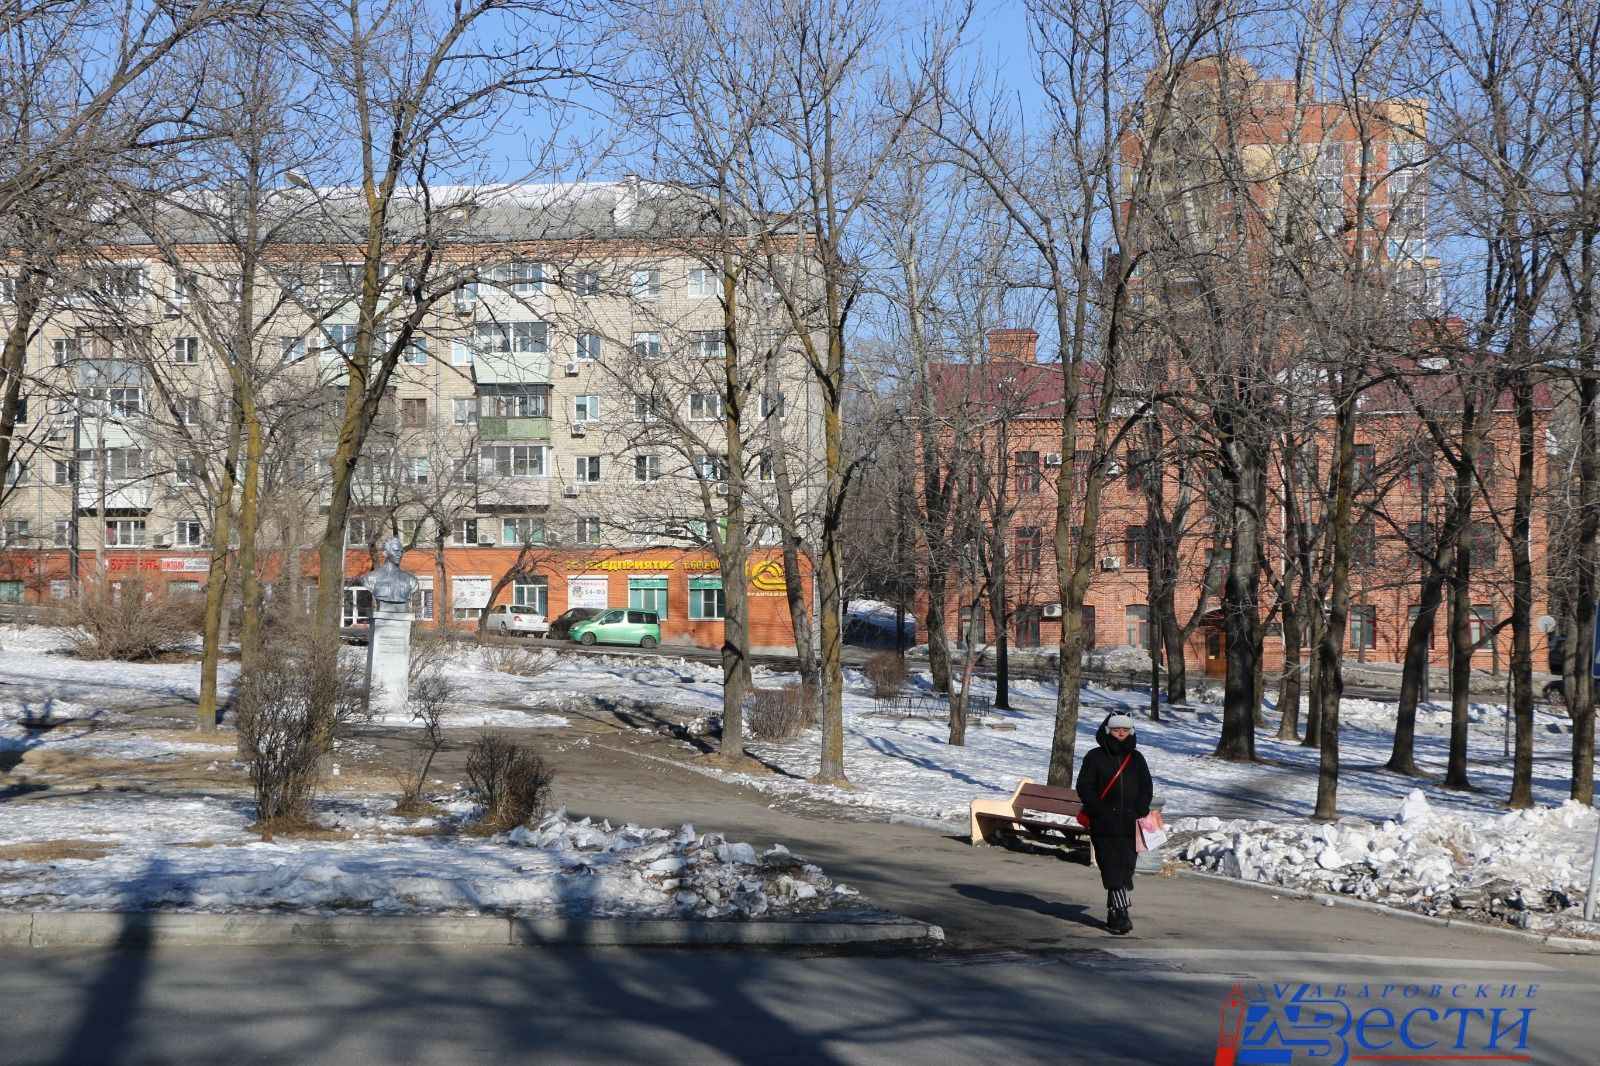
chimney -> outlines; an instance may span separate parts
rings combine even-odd
[[[1030,328],[995,328],[987,332],[989,354],[992,362],[1009,361],[1031,364],[1037,362],[1037,348],[1038,332]]]

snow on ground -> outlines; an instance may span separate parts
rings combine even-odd
[[[1168,853],[1195,866],[1286,887],[1332,891],[1426,911],[1492,915],[1527,924],[1569,920],[1583,898],[1596,814],[1564,804],[1570,742],[1566,718],[1541,708],[1535,718],[1535,811],[1506,813],[1511,761],[1504,755],[1504,708],[1474,702],[1469,733],[1471,792],[1445,792],[1430,778],[1407,778],[1381,770],[1391,747],[1393,704],[1350,698],[1342,703],[1340,811],[1347,817],[1335,827],[1310,823],[1320,752],[1261,732],[1257,739],[1259,764],[1241,765],[1212,759],[1221,714],[1210,692],[1186,710],[1165,708],[1161,722],[1147,721],[1147,694],[1088,686],[1082,692],[1077,751],[1086,751],[1105,713],[1133,713],[1173,837]],[[328,824],[361,834],[354,842],[251,842],[242,808],[195,830],[214,847],[174,850],[158,809],[118,821],[102,811],[82,830],[64,824],[32,837],[12,816],[33,805],[10,805],[0,843],[82,837],[86,831],[118,842],[115,874],[62,891],[60,899],[108,900],[121,877],[150,886],[150,901],[173,903],[175,889],[139,870],[175,862],[172,885],[235,884],[237,905],[258,892],[277,904],[328,907],[340,899],[380,908],[538,908],[567,893],[585,907],[639,908],[645,913],[728,902],[727,883],[695,905],[620,859],[569,866],[528,852],[529,835],[488,841],[395,835],[399,820],[346,807],[329,811]],[[1030,680],[1011,684],[1011,706],[969,730],[965,747],[951,747],[944,721],[877,715],[864,678],[847,672],[845,766],[854,789],[822,788],[806,780],[817,770],[817,730],[783,742],[748,741],[748,750],[776,773],[746,776],[702,767],[787,803],[827,801],[869,816],[925,820],[961,833],[973,797],[1010,794],[1021,777],[1045,778],[1053,728],[1055,686]],[[721,704],[720,669],[713,663],[682,659],[541,654],[540,673],[519,677],[493,671],[480,648],[455,649],[445,668],[462,693],[447,722],[452,729],[496,725],[563,730],[574,715],[607,709],[652,710],[686,720],[715,718]],[[0,628],[0,752],[34,745],[79,745],[104,758],[157,758],[179,746],[118,735],[115,742],[85,729],[28,730],[23,718],[102,719],[141,699],[193,697],[198,666],[86,663],[55,653],[63,643],[51,630]],[[1433,775],[1442,770],[1448,746],[1449,707],[1433,702],[1419,709],[1415,758]],[[602,867],[621,882],[560,890],[512,886],[520,876]],[[14,891],[40,864],[0,861],[0,905],[17,905]],[[773,688],[793,678],[758,669],[757,685]],[[384,891],[385,879],[404,878],[404,890]],[[993,682],[978,680],[973,691],[993,696]],[[445,886],[432,893],[418,886],[431,879]],[[596,853],[619,854],[609,843]],[[776,887],[763,898],[785,898]]]

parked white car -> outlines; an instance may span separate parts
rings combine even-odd
[[[544,616],[522,606],[503,604],[490,608],[486,628],[489,633],[505,633],[513,635],[525,635],[544,636],[548,630],[548,622]]]

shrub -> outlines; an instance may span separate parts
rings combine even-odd
[[[796,735],[815,722],[815,692],[809,687],[797,684],[774,689],[752,689],[744,700],[744,723],[750,734],[757,739],[772,741],[783,740]]]
[[[904,656],[898,653],[885,651],[873,655],[866,663],[863,669],[863,673],[871,684],[874,697],[880,699],[886,698],[899,693],[910,677],[909,667]]]
[[[508,643],[492,643],[482,646],[482,659],[484,666],[491,671],[526,677],[537,676],[551,669],[556,664],[556,655],[549,651],[536,651],[526,647]]]
[[[440,623],[428,628],[413,627],[410,633],[409,679],[414,685],[426,677],[438,674],[445,664],[454,661],[457,650],[462,646],[454,638],[448,626]]]
[[[543,812],[547,804],[554,773],[540,756],[528,747],[497,734],[484,734],[473,745],[468,754],[466,768],[469,791],[483,810],[476,829],[485,833],[502,832],[526,823],[536,814]]]
[[[74,603],[65,606],[66,621],[78,629],[73,639],[74,652],[84,659],[137,661],[160,658],[190,648],[200,629],[205,605],[195,597],[161,595],[141,581],[125,581],[119,589],[106,585],[84,589]]]
[[[396,813],[404,815],[422,814],[431,809],[421,796],[433,761],[445,744],[445,713],[457,696],[456,685],[443,675],[438,667],[434,665],[412,681],[406,708],[417,726],[411,746],[415,754],[410,765],[401,770],[401,797],[396,806]]]
[[[254,663],[242,671],[236,693],[236,718],[240,754],[248,761],[257,810],[256,828],[269,837],[273,831],[299,828],[310,822],[310,806],[320,781],[324,756],[331,751],[334,733],[340,724],[365,714],[364,670],[352,660],[339,657],[339,647],[320,647],[306,633],[291,631],[276,633],[262,647]]]

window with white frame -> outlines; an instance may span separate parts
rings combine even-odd
[[[688,272],[687,287],[690,298],[706,298],[715,295],[715,274],[712,270],[704,268],[691,268]]]
[[[73,362],[77,358],[78,350],[76,338],[54,338],[51,343],[53,365],[60,366]]]
[[[499,477],[538,478],[547,476],[547,445],[495,445],[480,448],[480,476],[487,478]]]
[[[462,425],[475,424],[478,420],[478,399],[473,397],[458,397],[452,399],[452,420],[454,425]]]
[[[477,460],[470,458],[456,458],[451,461],[451,484],[460,485],[475,484],[478,478],[479,468]]]
[[[660,271],[655,269],[637,269],[632,272],[631,289],[632,294],[635,299],[657,299],[660,294]]]
[[[630,577],[629,582],[629,608],[634,610],[653,611],[661,621],[667,619],[668,601],[668,581],[667,577],[648,576],[646,577]]]
[[[171,281],[171,299],[178,304],[187,304],[199,294],[199,280],[193,273],[179,271],[173,274]]]
[[[511,321],[504,322],[478,323],[475,328],[475,342],[476,354],[542,354],[548,351],[548,324],[540,321]]]
[[[711,481],[727,481],[727,464],[726,457],[717,453],[702,452],[696,454],[694,465],[697,473],[701,479]]]
[[[523,608],[540,615],[548,615],[548,579],[544,577],[529,577],[514,581],[512,588],[512,605]]]
[[[540,294],[544,293],[545,271],[543,263],[523,261],[517,261],[512,263],[494,267],[488,273],[488,279],[501,288],[510,291],[513,295],[524,296]]]
[[[573,396],[573,420],[574,424],[598,422],[601,417],[601,400],[598,395],[590,394],[582,394]]]
[[[109,548],[120,548],[143,547],[146,542],[146,522],[142,519],[112,519],[105,522],[105,546]]]
[[[28,464],[20,459],[10,459],[4,471],[4,485],[9,486],[18,486],[28,483]]]
[[[634,396],[634,420],[640,422],[655,422],[661,420],[662,412],[659,402],[653,396],[638,395]]]
[[[143,267],[135,265],[115,265],[94,270],[93,287],[102,296],[116,300],[136,300],[142,297],[145,288]]]
[[[603,345],[602,335],[596,333],[580,333],[575,337],[574,358],[581,361],[598,361],[602,359]]]
[[[690,620],[722,620],[725,616],[726,605],[722,577],[708,576],[693,576],[689,580],[689,605],[688,616]]]
[[[693,421],[718,421],[724,417],[723,396],[716,392],[692,393],[689,398],[689,418]]]
[[[543,545],[546,540],[546,519],[542,516],[503,516],[501,522],[501,543],[508,546],[519,545]]]
[[[761,396],[759,406],[761,419],[776,418],[782,421],[786,416],[787,398],[786,394],[781,392],[775,397],[765,394]]]
[[[347,359],[354,355],[358,327],[353,324],[331,324],[324,326],[324,337],[321,347],[323,355],[338,355]]]
[[[242,300],[243,288],[243,277],[239,274],[226,274],[222,280],[222,289],[225,300],[232,302],[238,302]]]
[[[134,418],[142,412],[142,388],[131,386],[112,386],[108,387],[91,387],[80,390],[80,398],[84,401],[85,413],[94,414],[113,419]]]
[[[751,526],[751,542],[760,546],[773,546],[781,543],[781,530],[778,525],[769,523],[759,523]]]
[[[192,396],[180,396],[174,398],[174,404],[179,422],[185,426],[195,426],[200,424],[204,418],[201,398]]]
[[[179,547],[200,547],[204,545],[205,539],[202,523],[197,519],[182,519],[175,522],[174,533],[174,544]]]
[[[375,518],[364,516],[353,516],[347,519],[346,532],[346,545],[367,547],[376,544],[383,532],[381,522]]]
[[[291,364],[299,362],[305,358],[307,353],[307,346],[304,337],[282,337],[281,342],[281,353],[284,362]]]
[[[402,461],[402,480],[406,485],[423,486],[428,484],[430,480],[430,460],[426,457],[408,457]]]
[[[198,473],[196,459],[185,457],[180,457],[174,460],[174,482],[181,486],[192,486],[198,482]]]
[[[471,342],[458,338],[451,341],[451,362],[453,366],[463,367],[473,365],[474,359],[474,348]]]
[[[544,417],[548,415],[548,403],[549,385],[481,385],[478,400],[478,410],[481,417],[523,418],[530,417]]]
[[[107,448],[105,452],[105,475],[109,480],[120,481],[137,479],[144,475],[143,451],[137,448]],[[79,453],[79,462],[87,476],[93,477],[95,470],[95,451],[86,449]]]
[[[422,518],[401,519],[399,523],[400,531],[399,535],[404,543],[409,546],[417,544],[426,538],[426,519]]]
[[[636,332],[633,334],[632,347],[635,355],[641,358],[650,359],[660,358],[661,352],[661,341],[659,332]]]
[[[319,270],[319,290],[324,297],[335,300],[344,300],[352,298],[361,291],[363,268],[362,264],[346,263],[322,264]]]
[[[757,465],[758,481],[770,483],[775,481],[775,464],[773,454],[767,450],[759,454]]]
[[[725,331],[720,329],[690,331],[688,337],[690,357],[712,359],[723,358],[725,350]]]
[[[198,363],[199,359],[200,343],[198,337],[178,337],[173,340],[171,352],[171,360],[174,364],[191,365]]]
[[[641,483],[659,480],[661,476],[660,465],[660,456],[653,454],[639,454],[634,456],[634,480]]]
[[[598,483],[601,479],[601,456],[595,455],[575,457],[574,468],[574,480],[579,483]]]
[[[30,528],[30,523],[28,519],[8,519],[0,529],[0,546],[11,548],[31,546]]]
[[[595,297],[599,295],[600,287],[600,276],[598,270],[579,270],[573,277],[572,289],[575,295],[581,297]]]
[[[58,485],[68,485],[77,479],[77,463],[70,460],[55,460],[53,464],[53,484]]]
[[[472,546],[478,544],[478,523],[476,518],[457,518],[452,522],[450,538],[452,544],[458,546]]]
[[[53,524],[52,541],[53,546],[57,548],[66,548],[71,547],[73,523],[69,520],[55,520]]]
[[[592,545],[600,543],[601,537],[601,526],[599,517],[576,517],[576,540],[578,544]]]
[[[413,336],[408,342],[401,355],[401,361],[406,364],[416,366],[426,365],[428,358],[428,338],[424,336]]]

